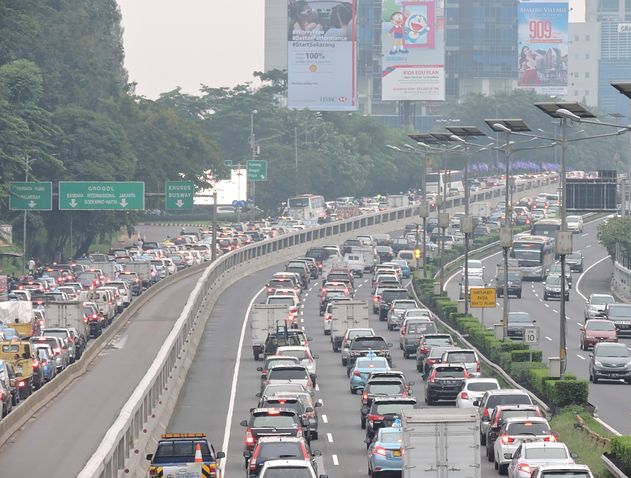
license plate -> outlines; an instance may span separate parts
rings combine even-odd
[[[399,450],[393,450],[392,454],[393,454],[394,457],[400,457],[401,455],[401,451]]]

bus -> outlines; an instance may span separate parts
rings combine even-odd
[[[316,225],[321,222],[326,218],[327,212],[324,197],[319,195],[304,194],[296,197],[289,198],[287,202],[287,210],[286,214],[295,220],[301,220],[306,225]]]
[[[531,228],[531,234],[535,236],[545,236],[554,239],[556,238],[556,232],[561,230],[561,219],[553,218],[549,219],[542,219],[534,223]]]
[[[523,279],[537,280],[542,281],[545,279],[546,270],[555,260],[555,243],[553,238],[543,236],[525,235],[515,235],[510,252],[510,257],[516,259],[522,274]]]
[[[428,173],[426,177],[427,193],[440,194],[444,194],[444,188],[447,187],[447,196],[464,194],[464,175],[463,171],[455,170],[442,170],[434,173]]]

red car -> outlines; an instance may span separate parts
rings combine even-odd
[[[615,325],[612,321],[604,319],[591,319],[586,321],[584,325],[580,325],[581,337],[580,346],[581,350],[587,350],[599,342],[619,342]]]

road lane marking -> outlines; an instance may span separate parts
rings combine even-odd
[[[610,257],[609,255],[606,256],[600,259],[591,265],[581,273],[578,279],[575,287],[577,292],[584,300],[588,300],[586,296],[580,291],[580,284],[584,276],[593,268]]]
[[[557,310],[553,308],[552,311],[556,313],[559,313],[558,310]]]
[[[338,458],[336,454],[333,454],[332,457],[333,464],[336,466],[339,466],[339,462]]]
[[[589,244],[585,247],[586,249],[591,247],[593,245]]]
[[[316,391],[320,391],[319,384],[317,384],[316,383],[315,388]]]
[[[302,323],[304,323],[304,318],[301,318],[300,321]]]
[[[358,288],[360,288],[365,284],[360,284],[359,283]]]
[[[588,233],[585,233],[581,235],[581,237],[585,237],[588,236]]]
[[[327,439],[329,443],[333,443],[333,438],[331,433],[327,433]]]
[[[227,467],[230,436],[235,403],[241,358],[243,349],[243,345],[249,316],[252,308],[259,295],[267,289],[263,287],[253,297],[248,306],[242,325],[234,368],[226,423],[224,431],[223,444],[221,449],[226,455],[220,466],[223,476],[223,472]]]
[[[545,339],[549,341],[553,341],[552,340],[550,337],[546,336],[545,335]]]
[[[308,291],[305,295],[305,298],[309,296],[309,292]]]
[[[577,354],[577,357],[582,360],[586,360],[585,357],[581,356],[583,355]]]
[[[546,303],[545,304],[544,303],[545,307],[550,308],[550,305]]]
[[[328,423],[328,419],[326,414],[324,414],[323,413],[322,418],[323,423],[327,424]]]

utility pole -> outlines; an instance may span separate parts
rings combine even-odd
[[[256,160],[256,142],[254,132],[254,117],[257,113],[257,109],[253,109],[250,115],[250,134],[251,156],[251,160]],[[254,222],[255,214],[255,187],[256,181],[251,181],[252,191],[251,219],[252,222]]]
[[[218,196],[216,190],[213,193],[213,199],[212,222],[212,251],[211,258],[212,256],[212,261],[216,261],[217,251],[217,206]]]

